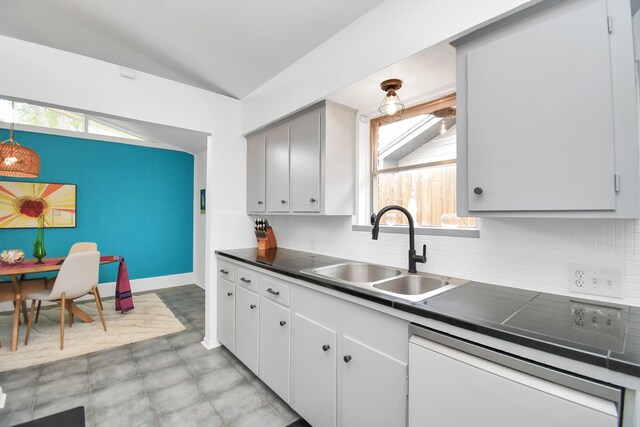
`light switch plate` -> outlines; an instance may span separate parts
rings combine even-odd
[[[611,297],[622,298],[622,269],[598,267],[584,264],[569,264],[568,273],[568,286],[570,292]]]

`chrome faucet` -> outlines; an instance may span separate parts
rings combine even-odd
[[[378,240],[380,220],[385,213],[391,210],[396,210],[402,212],[407,217],[409,224],[409,246],[408,259],[409,267],[408,269],[409,273],[417,273],[416,266],[416,262],[426,263],[427,259],[426,254],[426,243],[423,247],[423,251],[422,255],[416,255],[415,244],[415,237],[414,222],[412,216],[404,207],[396,205],[390,205],[383,208],[376,214],[372,214],[371,219],[371,224],[373,225],[372,232],[372,240]]]

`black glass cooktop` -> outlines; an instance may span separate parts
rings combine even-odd
[[[438,311],[450,316],[472,319],[501,324],[526,304],[537,296],[537,292],[501,287],[482,283],[472,282],[466,285],[436,296],[422,303],[430,309]],[[448,297],[453,293],[455,297]]]
[[[640,322],[637,310],[623,305],[598,302],[566,296],[541,293],[482,283],[473,282],[420,303],[431,311],[461,320],[466,320],[487,327],[539,341],[577,350],[597,357],[608,358],[615,353],[619,360],[632,360],[637,358],[639,333],[636,325]]]

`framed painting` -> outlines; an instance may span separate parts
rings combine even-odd
[[[206,189],[201,189],[200,192],[200,211],[202,214],[206,213]]]
[[[45,228],[76,228],[76,185],[70,184],[0,181],[0,228],[10,229],[21,228],[38,228],[38,218],[43,215]]]

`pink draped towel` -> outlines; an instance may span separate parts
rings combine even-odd
[[[129,311],[134,308],[130,282],[127,268],[124,257],[117,257],[120,259],[117,277],[115,296],[115,307],[116,311],[121,311],[122,314]]]

